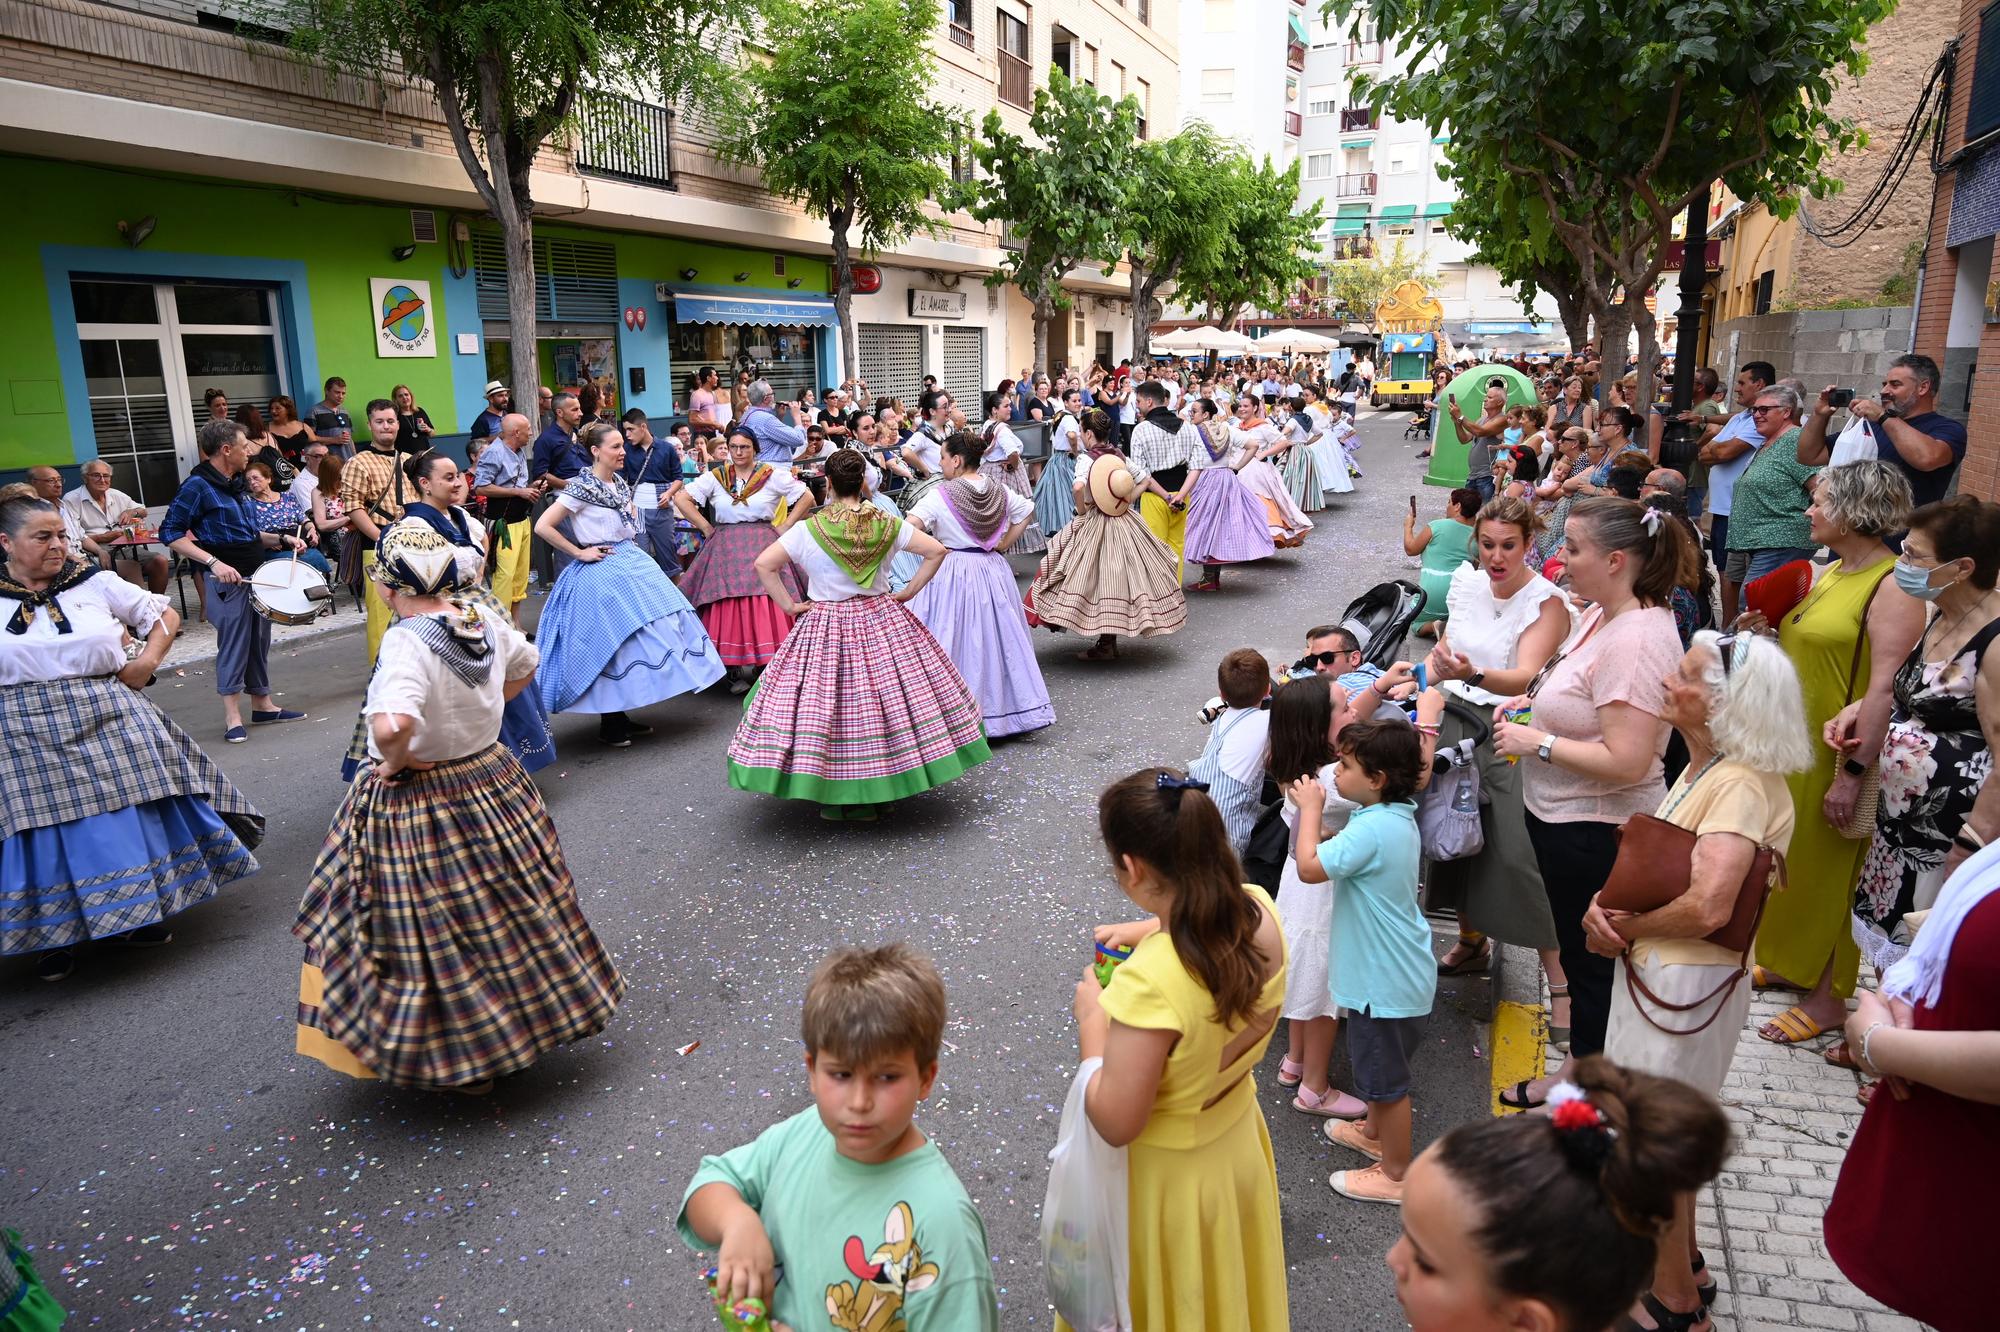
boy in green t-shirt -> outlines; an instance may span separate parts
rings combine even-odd
[[[942,978],[929,960],[900,942],[872,950],[847,949],[825,959],[807,986],[801,1029],[815,1109],[792,1116],[725,1155],[704,1158],[685,1194],[677,1228],[686,1244],[717,1252],[716,1293],[764,1299],[775,1323],[799,1332],[840,1329],[870,1332],[993,1332],[1000,1325],[983,1223],[960,1181],[938,1150],[911,1121],[932,1088],[947,1014]]]

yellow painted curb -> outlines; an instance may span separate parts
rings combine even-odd
[[[1491,1031],[1492,1051],[1491,1071],[1493,1114],[1521,1113],[1500,1103],[1499,1094],[1523,1080],[1532,1080],[1543,1076],[1546,1035],[1546,1010],[1541,1006],[1502,1001],[1496,1005]]]

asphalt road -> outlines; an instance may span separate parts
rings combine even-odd
[[[76,1328],[697,1329],[714,1325],[672,1220],[695,1164],[808,1105],[796,1016],[809,969],[830,946],[907,937],[936,957],[953,1010],[939,1082],[918,1120],[954,1165],[985,1217],[1005,1328],[1047,1327],[1036,1234],[1050,1148],[1076,1056],[1069,1003],[1096,922],[1130,917],[1094,835],[1094,796],[1105,782],[1150,762],[1186,763],[1205,740],[1196,716],[1223,652],[1246,644],[1286,658],[1302,650],[1302,632],[1381,579],[1412,574],[1398,542],[1400,516],[1422,473],[1396,412],[1363,421],[1365,477],[1300,549],[1225,575],[1223,592],[1199,597],[1183,633],[1133,645],[1116,664],[1079,663],[1079,638],[1035,635],[1059,721],[878,825],[825,825],[809,807],[728,790],[722,756],[739,706],[720,692],[646,710],[658,734],[623,753],[597,748],[592,718],[558,719],[562,760],[539,775],[590,920],[631,983],[624,1005],[603,1037],[560,1051],[479,1101],[343,1080],[292,1052],[299,949],[288,931],[308,870],[342,790],[337,769],[365,680],[361,637],[345,632],[282,650],[272,672],[284,702],[312,716],[227,747],[205,667],[162,680],[156,698],[204,744],[270,820],[259,874],[175,920],[175,942],[159,950],[94,949],[63,984],[40,983],[25,959],[0,961],[0,1224],[21,1229]],[[1397,1233],[1398,1212],[1345,1201],[1326,1186],[1329,1171],[1360,1163],[1327,1143],[1274,1084],[1282,1032],[1258,1078],[1275,1141],[1297,1326],[1403,1327],[1382,1257]],[[1485,1110],[1484,980],[1448,982],[1416,1066],[1419,1143]],[[1426,518],[1442,507],[1435,489],[1418,498]]]

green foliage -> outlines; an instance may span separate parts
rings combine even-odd
[[[1225,327],[1245,308],[1278,309],[1319,272],[1316,237],[1324,221],[1318,200],[1305,212],[1296,212],[1301,164],[1297,160],[1281,171],[1268,158],[1259,165],[1240,155],[1230,158],[1225,173],[1226,195],[1217,219],[1220,229],[1219,244],[1184,266],[1179,278],[1180,304],[1204,307],[1208,320]]]
[[[1372,322],[1376,308],[1393,289],[1405,281],[1414,280],[1428,284],[1433,276],[1423,256],[1409,254],[1401,238],[1397,238],[1386,256],[1345,260],[1334,263],[1324,272],[1324,291],[1337,305],[1345,308],[1350,318],[1362,322]]]
[[[1211,265],[1226,233],[1221,220],[1230,196],[1229,161],[1238,151],[1204,122],[1192,121],[1169,139],[1140,142],[1121,217],[1131,276],[1134,346],[1146,346],[1147,331],[1161,312],[1156,294],[1189,263]]]
[[[840,231],[853,226],[865,251],[879,251],[938,225],[924,205],[941,197],[949,183],[950,121],[924,93],[935,77],[929,42],[938,19],[935,0],[766,0],[765,31],[770,34],[770,60],[750,60],[734,75],[742,95],[724,109],[718,151],[725,160],[757,166],[771,192],[797,201]]]

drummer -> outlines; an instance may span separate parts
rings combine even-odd
[[[201,567],[198,576],[206,580],[206,613],[217,634],[216,687],[222,698],[228,743],[241,743],[248,739],[240,704],[246,692],[251,699],[251,725],[303,720],[306,713],[273,705],[268,676],[271,623],[254,609],[247,579],[275,550],[302,551],[304,543],[296,536],[259,531],[253,504],[243,476],[251,451],[242,425],[227,419],[207,421],[197,434],[201,460],[181,486],[160,525],[160,538],[176,555]]]

